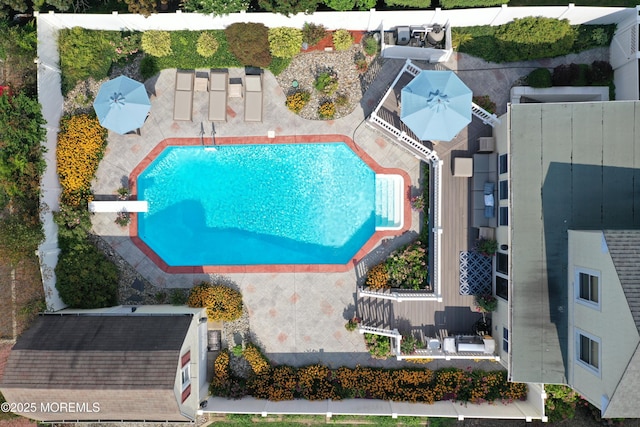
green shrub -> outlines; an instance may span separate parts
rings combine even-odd
[[[552,76],[552,82],[554,86],[585,86],[589,84],[588,80],[588,76],[590,72],[590,67],[586,64],[564,64],[554,68]]]
[[[54,220],[58,227],[58,237],[60,248],[79,251],[87,247],[90,243],[87,239],[91,224],[90,213],[85,206],[73,207],[61,203],[59,211],[53,213]]]
[[[352,46],[354,41],[353,37],[349,31],[342,29],[334,32],[332,38],[334,47],[337,51],[341,51],[348,50]]]
[[[364,336],[366,346],[372,358],[379,359],[387,359],[391,354],[391,345],[389,337],[372,334],[365,333]]]
[[[323,25],[305,22],[303,26],[302,32],[303,36],[303,42],[307,43],[310,46],[316,45],[321,40],[326,36],[326,29]]]
[[[281,73],[288,67],[291,62],[291,58],[286,58],[272,57],[272,60],[268,68],[275,76],[277,76]]]
[[[63,29],[59,31],[58,45],[60,54],[60,65],[62,73],[62,91],[64,95],[79,82],[91,77],[97,80],[107,78],[112,62],[113,46],[109,43],[120,36],[120,32],[111,31],[96,31],[75,27],[70,29]]]
[[[13,210],[13,215],[19,215],[21,221],[34,225],[40,223],[39,216],[40,178],[46,166],[44,158],[45,148],[42,144],[46,137],[45,122],[41,112],[41,107],[36,98],[32,98],[22,93],[18,93],[10,98],[7,94],[0,96],[0,209],[10,202]]]
[[[592,85],[608,85],[613,79],[613,70],[611,66],[608,62],[604,61],[594,61],[589,69],[587,76],[588,78],[588,83]]]
[[[287,58],[291,58],[298,54],[302,45],[303,35],[300,29],[289,27],[278,27],[274,28],[270,28],[268,31],[269,49],[273,57]]]
[[[311,14],[316,11],[318,4],[318,0],[258,0],[259,6],[265,10],[270,12],[279,13],[287,16],[298,13]]]
[[[21,259],[33,256],[39,245],[44,239],[44,231],[41,223],[25,223],[19,215],[8,215],[0,217],[0,255],[4,259],[8,259],[10,263],[14,265],[18,263]]]
[[[217,38],[211,32],[203,31],[200,35],[197,42],[197,46],[196,50],[198,54],[206,58],[213,56],[219,48],[219,44]]]
[[[527,18],[516,19],[512,22],[498,27],[495,33],[499,55],[503,62],[510,62],[554,57],[564,55],[570,51],[576,38],[576,32],[566,19],[562,20],[542,17],[525,17]]]
[[[402,7],[426,9],[431,7],[431,0],[385,0],[385,4],[390,7],[398,6]]]
[[[496,104],[491,99],[489,95],[484,95],[480,96],[473,96],[472,101],[486,111],[494,115],[496,111]],[[423,196],[423,207],[425,201]]]
[[[165,31],[149,30],[144,32],[141,39],[142,50],[152,56],[159,57],[165,57],[172,53],[171,33]]]
[[[249,5],[249,1],[245,0],[185,0],[183,3],[185,10],[204,14],[223,15],[244,11],[246,11]]]
[[[362,41],[363,47],[366,54],[370,56],[376,55],[378,53],[379,45],[378,41],[373,37],[373,36],[369,35],[365,37],[364,37]]]
[[[241,64],[245,66],[268,67],[272,59],[269,49],[268,28],[260,23],[233,23],[224,30],[229,44],[229,49]]]
[[[423,289],[428,285],[427,281],[428,277],[427,258],[426,250],[420,241],[417,241],[395,251],[387,258],[386,262],[387,272],[391,286],[408,289]]]
[[[160,72],[160,69],[156,60],[155,57],[149,55],[145,55],[142,59],[140,63],[140,72],[143,79],[146,80],[154,76]]]
[[[441,0],[440,4],[443,9],[464,8],[489,7],[501,5],[503,4],[507,4],[510,0]]]
[[[81,308],[86,309],[107,307],[117,305],[118,275],[118,269],[93,245],[89,245],[81,251],[69,250],[62,250],[55,270],[56,278],[56,286],[63,302],[72,308]]]
[[[604,25],[584,25],[575,26],[577,36],[571,51],[577,53],[586,50],[598,47],[610,46],[616,28],[616,24]]]
[[[334,72],[330,71],[326,71],[321,73],[320,73],[314,82],[314,86],[316,90],[324,94],[328,95],[332,95],[338,88],[339,83],[337,76]]]
[[[546,88],[552,86],[552,79],[551,72],[546,68],[538,68],[533,71],[528,75],[526,79],[529,86],[536,88]]]
[[[180,288],[172,288],[169,295],[169,300],[170,304],[175,306],[184,305],[187,303],[187,294],[185,290]]]
[[[576,406],[580,399],[580,395],[570,387],[562,385],[557,385],[545,384],[544,388],[547,395],[547,398],[545,402],[545,411],[549,417],[549,421],[554,422],[558,422],[574,418]]]
[[[482,238],[477,240],[476,245],[476,251],[486,256],[493,256],[497,251],[498,246],[497,241],[493,239],[488,239]]]
[[[230,51],[226,36],[224,30],[209,30],[207,32],[215,37],[218,43],[218,50],[210,57],[206,58],[197,53],[197,42],[202,32],[198,31],[180,30],[182,31],[170,31],[172,51],[170,55],[156,59],[157,64],[160,69],[175,68],[195,69],[198,68],[217,68],[238,67],[242,65]]]

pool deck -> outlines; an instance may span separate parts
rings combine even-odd
[[[251,330],[272,362],[299,365],[321,362],[331,366],[398,366],[398,362],[370,359],[360,334],[345,331],[344,323],[355,314],[357,284],[361,283],[368,268],[379,262],[396,248],[414,239],[419,229],[419,215],[412,211],[409,231],[400,236],[384,239],[354,268],[339,272],[284,271],[276,266],[271,272],[258,272],[169,274],[162,270],[132,242],[128,230],[114,224],[115,214],[98,214],[93,217],[94,232],[101,236],[144,277],[159,288],[190,287],[202,280],[227,284],[241,291],[250,316]],[[246,123],[243,119],[243,99],[229,98],[226,123],[215,123],[216,137],[265,137],[270,130],[277,136],[298,137],[335,134],[346,135],[382,167],[403,169],[416,187],[419,182],[421,166],[418,160],[390,139],[366,124],[365,120],[394,80],[404,61],[388,60],[371,68],[371,82],[361,102],[349,116],[333,121],[306,121],[285,108],[285,95],[273,76],[267,72],[264,77],[264,115],[262,123]],[[211,133],[211,124],[207,120],[207,92],[194,92],[193,122],[173,122],[173,93],[175,70],[164,70],[159,76],[146,83],[148,91],[153,93],[151,115],[138,135],[120,136],[110,132],[107,152],[101,162],[93,188],[97,197],[114,196],[117,188],[127,184],[131,171],[162,141],[169,138],[199,138],[201,121],[207,138]],[[472,297],[459,297],[458,252],[467,250],[474,239],[469,224],[468,197],[468,180],[452,177],[450,165],[453,157],[473,153],[476,129],[469,136],[465,131],[452,144],[442,143],[435,148],[443,161],[443,183],[442,212],[444,233],[442,241],[442,274],[443,307],[470,309]],[[553,61],[535,61],[503,67],[460,55],[454,55],[447,64],[421,64],[422,68],[459,70],[458,75],[477,95],[489,95],[498,104],[497,113],[504,113],[511,84],[538,66],[555,66]],[[423,302],[405,306],[403,315],[411,328],[425,326],[436,307]],[[482,361],[432,361],[428,367],[479,365],[483,369],[499,368],[499,364]],[[229,69],[230,78],[242,77],[244,69]]]

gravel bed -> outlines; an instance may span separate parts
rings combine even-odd
[[[355,63],[358,58],[363,58],[369,63],[375,58],[365,56],[360,44],[355,44],[347,51],[317,52],[310,52],[297,55],[286,69],[280,74],[276,78],[286,95],[293,93],[296,89],[291,85],[294,80],[298,82],[298,90],[304,90],[309,92],[311,96],[309,103],[298,114],[305,119],[319,120],[317,112],[320,105],[329,100],[335,101],[337,95],[346,95],[349,101],[343,106],[336,106],[336,112],[335,119],[346,116],[353,111],[355,107],[360,101],[363,92],[361,82],[361,75],[358,71]],[[317,76],[324,71],[333,71],[338,77],[338,89],[333,95],[328,96],[317,91],[314,87],[314,83]]]

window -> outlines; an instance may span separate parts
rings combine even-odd
[[[508,224],[508,207],[500,207],[499,210],[499,225],[502,226],[507,226]]]
[[[504,180],[503,180],[499,182],[499,198],[500,200],[504,200],[508,199],[508,181]]]
[[[504,154],[499,156],[499,174],[503,174],[508,172],[508,154]]]
[[[184,391],[190,384],[190,364],[186,364],[182,369],[181,378],[182,376],[182,390]]]
[[[599,374],[600,346],[600,339],[585,332],[584,331],[576,330],[576,357],[579,363],[592,372]]]
[[[508,254],[499,252],[497,253],[496,254],[496,272],[501,273],[507,275],[508,273]]]
[[[509,332],[507,328],[503,327],[503,344],[502,348],[505,353],[508,353],[509,351]]]
[[[599,272],[582,268],[575,268],[575,276],[574,283],[576,300],[581,304],[591,306],[598,309],[600,305],[600,285],[599,287],[600,276]]]
[[[505,278],[500,276],[496,275],[496,288],[495,292],[497,296],[505,300],[508,300],[508,279]]]

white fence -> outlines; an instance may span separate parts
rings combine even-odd
[[[489,25],[500,25],[511,21],[515,18],[538,16],[567,19],[573,24],[611,24],[620,22],[635,13],[635,9],[602,7],[575,7],[572,3],[567,6],[541,7],[504,7],[447,10],[380,11],[328,12],[317,12],[309,15],[301,14],[287,16],[270,13],[235,13],[223,16],[215,16],[181,12],[162,14],[156,14],[146,17],[140,15],[115,13],[103,15],[83,14],[39,14],[38,19],[44,19],[58,28],[69,28],[78,26],[89,29],[116,30],[185,30],[222,29],[235,22],[249,22],[262,23],[268,27],[289,26],[301,28],[305,22],[312,22],[323,25],[329,29],[345,28],[350,30],[375,31],[384,27],[388,28],[397,25],[406,25],[428,23],[449,22],[454,27]]]

